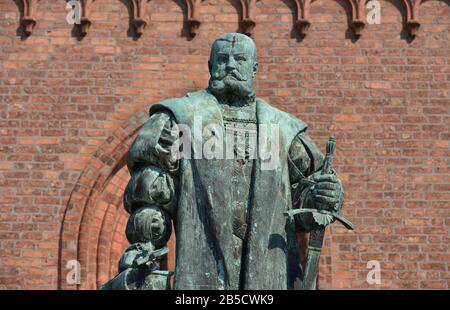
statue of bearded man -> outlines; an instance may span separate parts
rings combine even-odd
[[[308,232],[314,220],[310,213],[295,214],[293,221],[283,213],[298,208],[318,209],[336,212],[341,209],[343,201],[343,187],[335,172],[320,174],[324,157],[306,132],[307,125],[290,114],[276,109],[254,95],[253,82],[258,70],[256,46],[252,39],[240,33],[227,33],[215,40],[212,46],[209,62],[210,79],[208,88],[187,94],[181,98],[166,100],[151,106],[149,119],[140,130],[128,154],[127,165],[131,175],[124,197],[124,208],[131,214],[126,230],[127,238],[131,244],[119,262],[119,275],[107,283],[103,288],[148,289],[168,288],[167,273],[158,269],[158,257],[166,253],[165,245],[171,236],[173,222],[176,238],[176,264],[173,282],[173,289],[291,289],[300,284],[303,278],[300,255],[302,249],[297,238],[299,232]]]

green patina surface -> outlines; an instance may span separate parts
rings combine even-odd
[[[258,70],[256,46],[252,39],[240,33],[226,33],[213,42],[209,63],[210,79],[208,88],[188,94],[181,98],[168,99],[151,107],[149,119],[140,131],[129,152],[127,163],[131,178],[124,195],[124,207],[131,214],[126,233],[131,245],[119,262],[119,275],[105,285],[104,289],[168,289],[168,273],[158,270],[158,258],[166,252],[164,247],[172,232],[171,225],[173,221],[176,237],[176,267],[174,277],[174,289],[290,289],[302,287],[303,273],[300,261],[300,247],[295,234],[300,231],[309,231],[317,226],[313,212],[291,212],[297,209],[320,210],[324,213],[337,214],[343,203],[343,191],[341,183],[334,170],[322,171],[324,157],[306,132],[307,125],[293,116],[275,108],[256,96],[253,89],[253,80]]]

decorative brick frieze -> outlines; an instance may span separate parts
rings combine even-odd
[[[419,11],[420,5],[422,2],[422,0],[403,0],[404,6],[405,4],[406,14],[406,28],[408,32],[409,35],[413,38],[416,36],[418,31],[420,27],[419,16]]]
[[[301,37],[305,37],[309,31],[311,25],[310,10],[312,5],[323,5],[327,2],[322,0],[319,4],[317,0],[292,0],[295,4],[295,9],[296,18],[294,27]],[[367,24],[366,17],[366,0],[344,0],[348,2],[351,10],[351,17],[350,26],[356,38],[360,37]],[[237,0],[240,5],[241,12],[238,14],[241,16],[240,25],[241,31],[251,37],[256,24],[256,5],[260,0]],[[399,0],[405,10],[406,22],[405,27],[411,38],[414,38],[417,34],[421,24],[419,18],[419,10],[421,3],[425,0]],[[150,0],[128,0],[131,4],[132,16],[131,20],[136,32],[137,36],[141,36],[148,23],[146,12],[147,7]],[[187,28],[190,36],[195,37],[202,22],[200,16],[201,4],[207,0],[184,0],[187,8],[186,21]],[[27,36],[31,34],[37,22],[36,19],[37,3],[41,0],[21,0],[23,9],[22,13],[21,23]],[[95,0],[77,0],[80,6],[80,13],[79,22],[76,24],[79,28],[81,36],[86,36],[92,23],[91,16],[91,6]]]
[[[253,30],[256,25],[255,14],[255,8],[257,0],[241,0],[242,18],[242,20],[240,21],[243,33],[247,34],[247,35],[251,36]]]
[[[314,0],[295,0],[296,8],[296,14],[297,18],[295,23],[295,27],[301,36],[306,36],[311,24],[309,17],[309,12],[311,4]]]
[[[357,38],[361,36],[363,30],[366,24],[365,19],[366,19],[366,15],[365,10],[366,0],[348,0],[350,3],[352,11],[352,15],[351,26],[352,29],[354,34]]]
[[[131,0],[133,12],[133,15],[132,22],[135,28],[137,36],[141,36],[143,34],[144,30],[147,25],[147,21],[145,16],[146,12],[147,2],[150,0]]]
[[[200,17],[199,19],[200,12],[200,8],[202,0],[184,0],[186,1],[187,9],[187,19],[186,21],[189,32],[189,33],[193,38],[197,34],[197,30],[198,30],[201,24]]]
[[[77,24],[80,30],[80,32],[82,36],[86,36],[91,26],[92,22],[90,18],[91,8],[91,6],[94,0],[78,0],[81,6],[80,11],[80,22],[81,23]]]
[[[36,24],[36,18],[37,4],[38,0],[22,0],[23,10],[22,14],[21,23],[24,29],[25,34],[29,36],[30,35],[31,35]]]

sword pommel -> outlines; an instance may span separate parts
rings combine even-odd
[[[328,154],[332,156],[334,153],[336,144],[334,135],[333,137],[332,135],[327,142],[326,147],[326,152],[327,156]]]

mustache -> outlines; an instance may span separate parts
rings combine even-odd
[[[214,80],[222,80],[231,77],[239,81],[247,81],[247,78],[243,77],[238,71],[235,70],[227,72],[228,73],[223,76],[219,76],[219,74],[215,74],[213,77]]]

